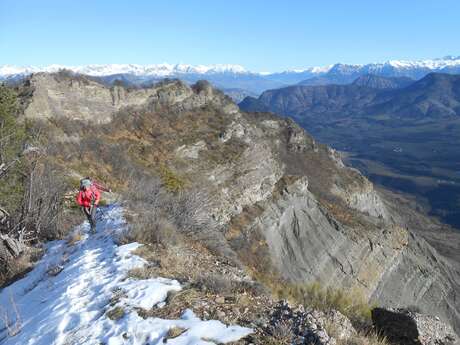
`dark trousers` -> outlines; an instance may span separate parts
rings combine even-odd
[[[82,209],[86,216],[90,225],[92,231],[95,231],[96,225],[96,213],[97,207],[95,206],[91,206],[93,207],[87,208],[83,207]]]

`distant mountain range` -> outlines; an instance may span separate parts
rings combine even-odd
[[[332,118],[347,116],[357,117],[380,115],[397,116],[402,120],[420,118],[425,116],[434,117],[460,117],[460,76],[435,73],[431,73],[420,80],[413,82],[406,78],[387,78],[370,75],[357,78],[353,83],[344,85],[297,85],[263,92],[259,98],[247,97],[239,106],[246,111],[269,111],[280,114],[292,116],[300,120],[317,116]]]
[[[382,63],[373,63],[362,65],[337,64],[321,67],[315,67],[272,73],[251,72],[239,65],[203,65],[169,64],[144,65],[128,64],[117,64],[74,66],[52,65],[44,67],[21,67],[6,65],[0,67],[0,80],[13,81],[23,78],[31,73],[44,72],[55,72],[64,69],[98,78],[105,83],[112,83],[117,80],[129,85],[147,85],[165,78],[177,78],[191,83],[201,79],[205,79],[222,89],[240,89],[246,92],[258,94],[266,90],[300,83],[306,85],[347,84],[361,76],[372,75],[386,77],[406,77],[414,79],[419,79],[432,72],[438,72],[454,74],[460,73],[460,57],[448,56],[440,59],[413,61],[403,61],[395,60]]]
[[[362,65],[358,65],[336,64],[326,71],[306,78],[298,84],[305,85],[347,84],[350,83],[360,76],[369,75],[388,77],[408,77],[412,79],[419,79],[432,72],[439,72],[451,74],[460,74],[460,57],[447,56],[441,59],[414,61],[401,61],[395,60],[382,63],[374,63]]]
[[[347,153],[353,158],[348,161],[370,176],[373,181],[401,191],[405,191],[423,199],[422,201],[429,205],[433,214],[440,216],[444,221],[460,229],[460,212],[458,208],[460,200],[460,76],[440,73],[430,73],[421,79],[413,82],[406,78],[397,78],[368,75],[359,77],[350,84],[342,85],[297,85],[263,92],[258,98],[247,97],[240,104],[240,108],[246,111],[272,112],[293,118],[319,140]]]

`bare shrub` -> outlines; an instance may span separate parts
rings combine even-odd
[[[130,223],[130,227],[129,231],[126,235],[129,239],[138,241],[142,243],[157,244],[168,245],[166,244],[176,245],[179,235],[177,229],[174,223],[170,221],[166,211],[169,201],[170,195],[162,189],[160,179],[144,176],[140,177],[136,174],[130,178],[130,186],[125,194],[125,199],[128,200],[129,207],[135,214]]]
[[[235,263],[239,262],[234,252],[230,247],[224,235],[224,230],[220,224],[212,217],[211,213],[213,202],[213,198],[206,192],[206,188],[202,188],[196,186],[191,188],[181,191],[170,198],[167,207],[167,213],[170,220],[176,224],[178,231],[193,240],[202,242],[209,249]]]
[[[42,241],[54,239],[62,237],[63,231],[60,221],[63,209],[63,197],[65,189],[65,184],[57,170],[46,158],[43,151],[37,147],[29,146],[22,154],[22,163],[21,167],[23,176],[20,204],[9,213],[3,212],[2,220],[0,226],[0,259],[1,265],[0,270],[1,284],[21,274],[21,269],[26,270],[30,267],[28,262],[24,263],[25,256],[23,255],[32,245]]]
[[[211,232],[214,230],[218,230],[218,225],[211,217],[210,212],[211,198],[202,190],[197,188],[180,192],[172,198],[167,210],[169,217],[173,219],[180,231],[189,234],[193,234],[201,236],[206,236],[206,232]]]
[[[202,242],[210,249],[228,258],[233,259],[231,251],[217,222],[211,217],[212,199],[206,192],[204,188],[194,187],[183,189],[175,193],[166,188],[161,178],[144,174],[134,171],[129,178],[129,187],[124,196],[130,209],[136,214],[132,219],[129,237],[133,240],[137,240],[144,243],[174,245],[185,238]]]
[[[175,245],[178,243],[180,235],[177,231],[175,225],[170,222],[165,218],[148,210],[139,214],[138,214],[134,222],[130,226],[130,230],[127,237],[142,243],[169,245]]]
[[[30,243],[39,240],[50,240],[63,237],[63,230],[60,223],[60,219],[63,209],[63,196],[66,189],[66,184],[58,172],[52,165],[45,161],[37,162],[31,162],[29,178],[26,191],[19,229],[19,236],[25,241]]]

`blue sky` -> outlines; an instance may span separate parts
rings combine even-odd
[[[54,63],[68,65],[119,63],[147,64],[168,62],[173,63],[206,64],[223,63],[240,64],[253,71],[274,71],[335,63],[362,63],[384,61],[391,59],[418,59],[440,57],[447,55],[460,55],[460,0],[389,0],[385,1],[331,0],[308,1],[232,0],[196,1],[175,0],[127,1],[79,0],[0,0],[0,64],[31,65],[43,66]]]

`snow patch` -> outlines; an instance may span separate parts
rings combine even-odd
[[[180,284],[175,280],[158,277],[145,280],[127,278],[128,270],[145,266],[147,261],[132,253],[141,245],[134,243],[118,246],[115,239],[127,230],[122,208],[118,206],[102,208],[103,215],[97,226],[97,234],[89,235],[89,224],[85,222],[74,230],[82,234],[82,240],[71,246],[67,241],[54,241],[46,244],[46,253],[33,270],[22,279],[5,288],[0,291],[0,305],[2,314],[7,313],[11,324],[20,321],[22,330],[14,336],[10,336],[4,324],[0,320],[0,345],[42,345],[105,344],[109,345],[128,344],[138,345],[151,344],[162,344],[170,328],[181,327],[185,332],[176,338],[168,340],[168,344],[188,345],[223,343],[237,340],[251,333],[251,329],[235,326],[228,326],[216,320],[204,321],[195,316],[191,310],[187,310],[179,320],[166,320],[155,318],[142,319],[137,313],[136,308],[150,309],[154,307],[162,307],[165,303],[168,293],[181,290]],[[122,311],[119,320],[111,320],[106,313],[115,308]],[[61,265],[62,270],[55,275],[49,275],[50,269]]]

